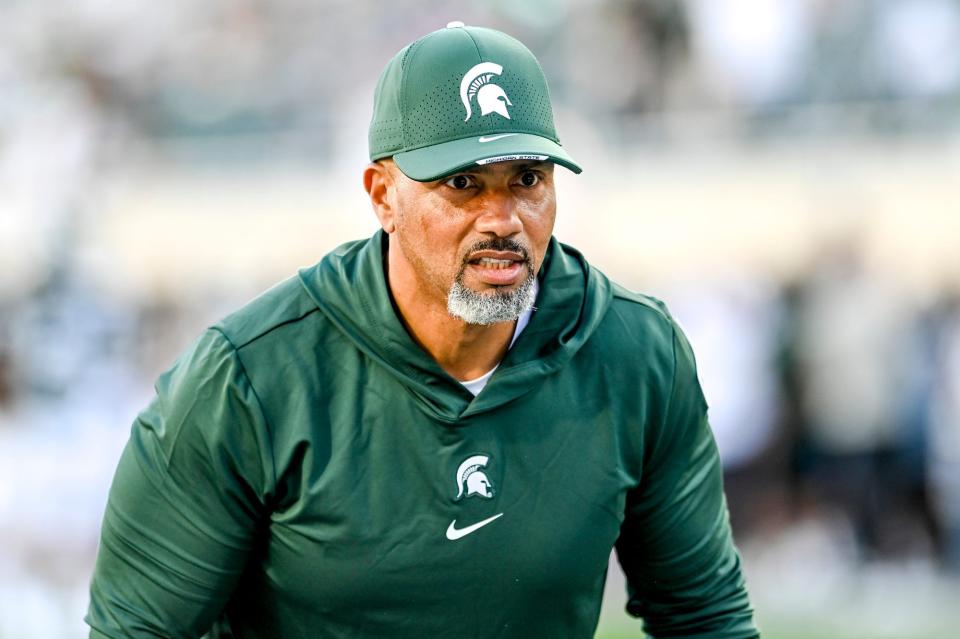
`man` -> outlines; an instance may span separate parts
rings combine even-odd
[[[719,464],[688,344],[660,302],[625,291],[590,267],[579,253],[551,238],[555,214],[554,163],[580,172],[556,139],[546,82],[534,56],[517,41],[499,32],[454,23],[409,45],[390,61],[377,86],[364,183],[383,230],[370,239],[345,245],[207,331],[157,383],[157,399],[138,417],[111,490],[87,619],[94,637],[196,637],[204,633],[244,638],[389,637],[591,637],[597,622],[609,553],[615,544],[630,585],[629,613],[643,617],[653,637],[756,637],[723,499]]]

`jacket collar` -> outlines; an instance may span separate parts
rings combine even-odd
[[[414,342],[403,326],[390,294],[385,273],[387,235],[379,230],[372,238],[343,245],[329,254],[317,265],[300,271],[301,283],[322,312],[360,350],[385,369],[410,391],[425,412],[442,422],[453,423],[497,408],[533,390],[542,379],[562,368],[587,341],[604,316],[612,298],[611,284],[607,278],[588,265],[579,252],[551,238],[540,273],[540,291],[530,323],[506,356],[483,391],[475,398]]]

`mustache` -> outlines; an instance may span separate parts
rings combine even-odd
[[[466,266],[469,255],[479,251],[489,250],[496,251],[508,251],[517,253],[522,256],[524,262],[529,265],[531,263],[528,250],[526,246],[514,240],[507,238],[493,238],[495,239],[482,240],[477,242],[468,249],[463,259],[463,265]]]

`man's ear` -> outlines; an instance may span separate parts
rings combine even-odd
[[[386,162],[371,162],[364,171],[363,180],[365,189],[369,196],[375,214],[385,232],[391,233],[395,230],[396,198],[394,178]]]

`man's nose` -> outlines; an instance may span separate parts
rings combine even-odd
[[[515,195],[508,189],[490,189],[483,197],[479,204],[481,208],[481,212],[476,221],[475,225],[477,230],[484,233],[491,233],[499,237],[508,237],[522,232],[522,223],[519,216],[517,203]]]

